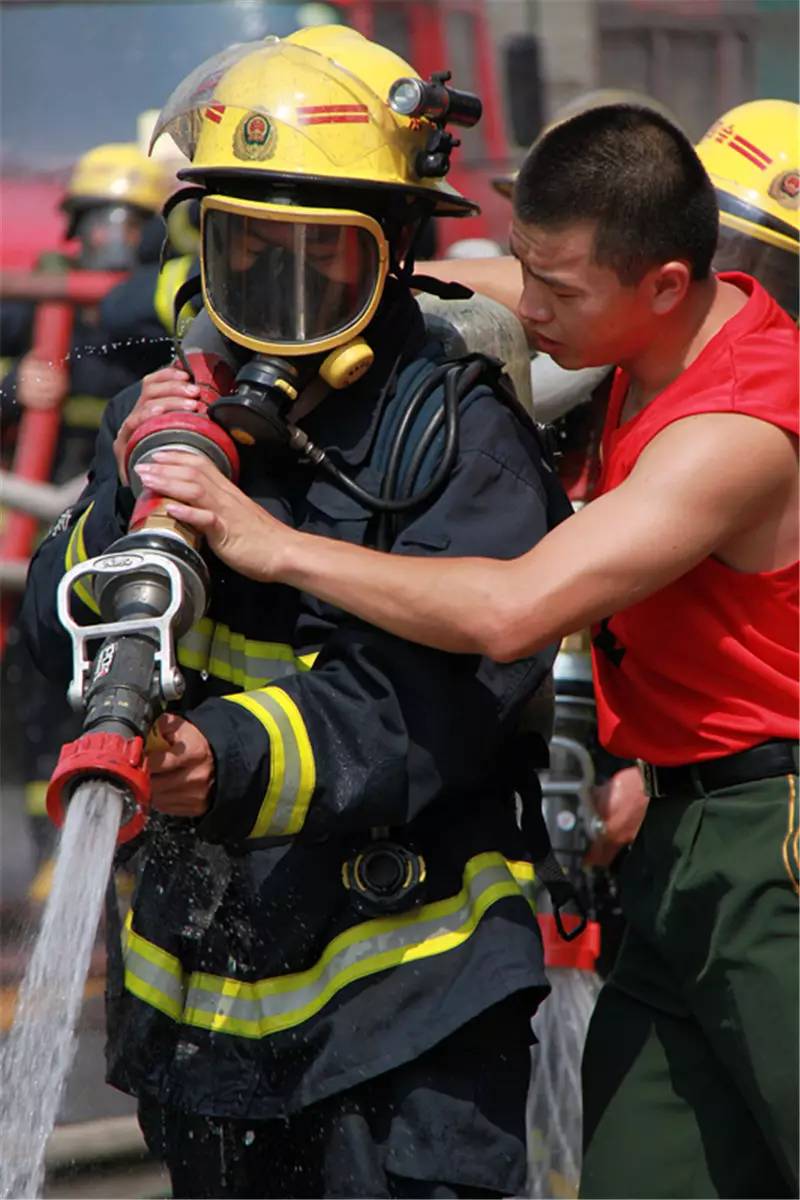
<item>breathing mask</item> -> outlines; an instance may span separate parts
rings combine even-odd
[[[347,388],[367,371],[374,359],[373,351],[359,334],[372,319],[382,295],[389,264],[389,245],[380,224],[372,217],[356,211],[277,204],[215,195],[203,198],[201,216],[203,296],[216,328],[232,341],[257,353],[242,370],[238,395],[227,398],[224,421],[245,444],[271,435],[302,389],[318,374],[333,389]],[[242,411],[238,426],[231,408],[236,403]]]

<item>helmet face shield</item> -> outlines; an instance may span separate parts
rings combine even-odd
[[[796,320],[798,316],[798,296],[800,259],[797,254],[721,223],[717,248],[712,265],[715,271],[741,271],[754,276],[779,305]]]
[[[430,121],[406,117],[390,108],[388,98],[391,86],[401,77],[415,76],[414,68],[396,55],[343,26],[319,26],[297,31],[288,38],[267,37],[260,41],[233,46],[205,61],[175,89],[158,117],[151,145],[167,135],[192,164],[179,173],[179,178],[205,181],[225,176],[278,181],[308,181],[317,186],[329,183],[393,192],[426,200],[436,215],[466,215],[479,211],[476,205],[459,194],[444,178],[417,175],[417,156],[425,150],[434,127]]]
[[[92,206],[85,211],[74,213],[71,225],[71,235],[77,238],[81,244],[78,261],[80,267],[89,270],[129,270],[136,264],[146,216],[125,205]]]
[[[226,336],[251,349],[268,353],[301,354],[332,349],[359,333],[370,321],[381,298],[388,266],[388,246],[380,225],[372,218],[358,212],[288,206],[211,196],[202,202],[202,265],[204,298],[213,320]]]

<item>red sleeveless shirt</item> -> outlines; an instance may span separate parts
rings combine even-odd
[[[664,766],[720,757],[773,738],[797,738],[800,703],[798,637],[798,563],[765,573],[741,573],[711,556],[671,584],[592,629],[594,672],[600,739],[615,754]],[[643,449],[668,423],[702,412],[736,412],[761,419],[798,434],[798,328],[753,278],[732,271],[719,276],[748,294],[747,304],[721,328],[687,369],[639,413],[619,428],[619,418],[629,381],[624,372],[616,372],[603,435],[603,466],[598,493],[608,492],[627,478]]]

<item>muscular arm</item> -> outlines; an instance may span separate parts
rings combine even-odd
[[[596,501],[553,531],[527,554],[515,560],[459,559],[446,561],[398,560],[343,544],[296,534],[279,537],[277,547],[265,550],[263,568],[271,576],[316,595],[402,637],[450,651],[477,652],[502,662],[522,657],[562,636],[644,599],[785,506],[796,477],[796,451],[789,437],[774,426],[738,414],[704,414],[674,423],[653,440],[624,484]]]

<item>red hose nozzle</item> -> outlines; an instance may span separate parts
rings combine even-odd
[[[118,835],[118,843],[128,842],[144,828],[150,801],[150,777],[143,739],[139,737],[129,739],[119,734],[102,732],[90,732],[63,746],[55,769],[48,786],[46,797],[47,814],[56,826],[61,826],[65,820],[66,802],[74,786],[92,779],[103,778],[127,791],[133,802],[128,812],[124,812]]]

